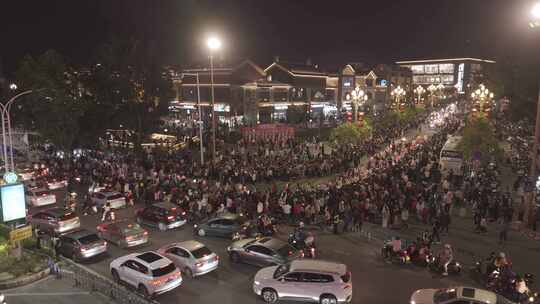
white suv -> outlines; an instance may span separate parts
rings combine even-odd
[[[120,257],[112,261],[110,265],[111,274],[115,282],[120,283],[124,282],[136,288],[144,297],[149,298],[155,295],[161,294],[171,290],[181,285],[182,281],[181,273],[171,260],[155,252],[150,251],[143,253],[135,253]]]
[[[253,289],[255,293],[263,298],[268,303],[274,303],[281,299],[314,301],[324,304],[351,303],[352,299],[352,280],[350,272],[347,272],[346,265],[338,263],[316,260],[295,260],[288,264],[264,268],[258,271],[254,278]]]

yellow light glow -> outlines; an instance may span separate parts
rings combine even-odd
[[[208,46],[210,50],[216,50],[220,49],[222,44],[220,40],[216,37],[209,37],[207,41],[207,46]]]
[[[536,19],[540,19],[540,2],[539,2],[535,4],[531,11],[532,16]]]

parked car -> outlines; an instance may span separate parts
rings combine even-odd
[[[44,183],[49,190],[56,190],[61,189],[67,187],[68,183],[68,181],[66,177],[61,176],[51,177],[53,176],[49,176],[44,178]]]
[[[159,202],[138,210],[136,216],[137,223],[146,225],[156,227],[161,231],[177,228],[183,226],[187,221],[186,217],[186,213],[180,208],[178,206],[171,203],[163,202]]]
[[[110,270],[114,281],[118,283],[125,283],[136,288],[138,292],[147,298],[167,292],[174,289],[182,284],[182,278],[181,273],[171,260],[155,252],[150,251],[142,253],[134,253],[117,258],[110,263]]]
[[[83,229],[60,236],[59,241],[56,248],[58,253],[75,261],[79,261],[91,258],[103,254],[107,253],[107,242],[101,239],[96,233]]]
[[[266,303],[274,303],[280,300],[306,300],[324,304],[350,303],[352,300],[352,282],[351,273],[347,271],[346,265],[338,263],[318,260],[308,259],[310,260],[296,260],[284,265],[267,267],[258,271],[254,278],[253,289],[256,294],[262,297]]]
[[[23,168],[25,169],[18,170],[18,172],[17,173],[21,181],[27,181],[33,179],[36,175],[35,170],[31,168]]]
[[[46,233],[53,234],[60,234],[79,229],[80,227],[80,220],[78,216],[72,211],[61,208],[51,208],[51,209],[40,211],[32,215],[29,215],[29,221],[34,228]]]
[[[294,248],[286,242],[270,237],[266,237],[261,239],[249,238],[240,240],[232,243],[227,249],[231,261],[235,263],[241,262],[258,266],[280,265],[285,264],[295,259],[303,257],[303,252]]]
[[[26,199],[27,205],[34,207],[40,207],[55,204],[56,202],[56,196],[45,189],[41,188],[28,188],[25,192]]]
[[[203,275],[217,269],[219,262],[219,256],[206,247],[204,244],[194,240],[186,241],[167,245],[159,249],[158,252],[163,255],[172,260],[177,267],[186,275],[190,277],[194,277]]]
[[[490,291],[476,288],[466,287],[451,287],[453,288],[433,289],[422,289],[415,291],[411,297],[410,303],[421,304],[433,304],[437,303],[444,304],[463,303],[486,304],[514,304],[511,301]]]
[[[213,218],[203,223],[198,225],[194,225],[194,232],[199,236],[213,236],[231,238],[237,232],[241,229],[243,224],[248,220],[243,217],[235,214],[228,214],[214,218]]]
[[[149,233],[138,224],[127,220],[122,220],[120,221],[103,223],[97,226],[97,229],[99,237],[113,243],[122,248],[126,248],[140,245],[148,243],[149,239]]]
[[[111,208],[114,209],[118,209],[126,207],[126,200],[124,196],[120,193],[116,192],[107,192],[103,191],[105,192],[93,192],[90,196],[92,201],[96,206],[101,207],[105,206],[106,203],[110,203]]]

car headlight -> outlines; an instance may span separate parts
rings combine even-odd
[[[412,301],[411,299],[410,304],[416,304],[416,303],[413,299]]]
[[[195,223],[193,227],[196,228],[199,226],[196,224]]]
[[[231,245],[230,247],[229,245],[227,248],[227,251],[231,251],[232,249]]]
[[[255,286],[256,285],[260,285],[260,282],[258,281],[254,281]]]

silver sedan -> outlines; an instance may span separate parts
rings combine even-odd
[[[159,249],[158,252],[173,261],[174,264],[187,276],[194,277],[203,275],[217,269],[219,263],[219,259],[218,255],[211,251],[203,244],[194,240],[186,241],[167,245]]]

